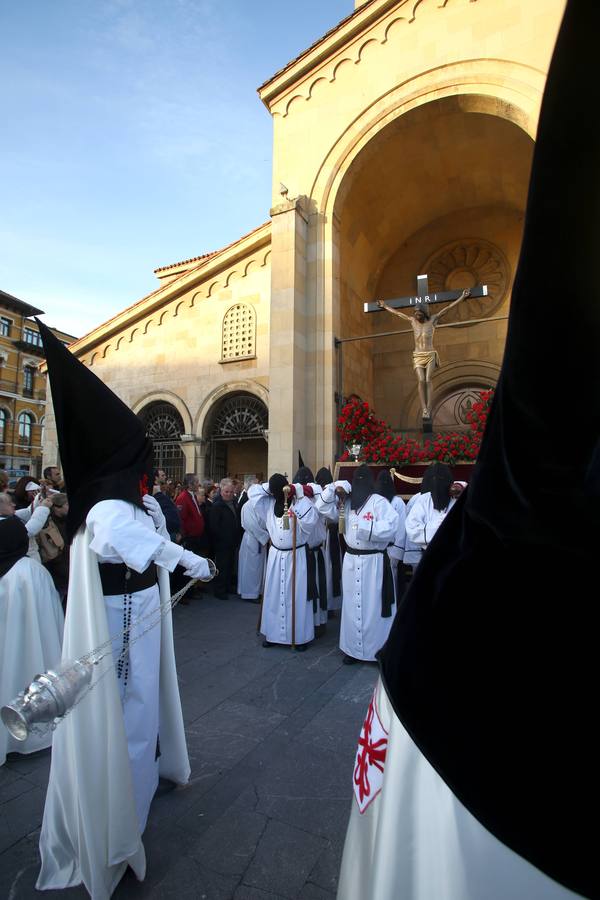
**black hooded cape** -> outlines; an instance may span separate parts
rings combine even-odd
[[[15,563],[27,555],[29,547],[29,536],[25,525],[19,517],[12,515],[0,520],[0,577],[6,575]]]
[[[597,358],[600,347],[600,292],[596,270],[600,232],[600,79],[596,66],[600,5],[596,0],[570,0],[565,13],[545,91],[532,170],[522,250],[513,291],[505,357],[480,454],[469,487],[449,513],[419,565],[380,657],[382,678],[395,711],[421,751],[461,801],[492,834],[554,879],[586,897],[600,897],[594,822],[598,811],[598,744],[596,723],[597,631],[595,624],[600,512],[599,489],[600,382]]]
[[[142,506],[141,495],[152,487],[153,456],[152,445],[140,420],[91,370],[84,365],[61,343],[43,323],[36,319],[42,337],[48,369],[62,468],[69,500],[67,523],[68,538],[72,539],[95,503],[108,499],[120,499]]]

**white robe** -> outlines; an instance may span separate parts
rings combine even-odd
[[[28,556],[41,564],[41,558],[36,537],[46,524],[50,513],[50,508],[38,505],[34,502],[24,509],[16,510],[14,514],[24,522],[29,538],[29,543]]]
[[[404,557],[406,538],[406,530],[405,526],[406,514],[406,505],[400,496],[395,495],[390,502],[392,506],[398,515],[398,524],[393,542],[388,548],[388,554],[393,574],[396,597],[398,597],[398,568]]]
[[[293,525],[291,519],[289,531],[283,528],[283,518],[276,517],[274,513],[275,500],[268,492],[268,485],[254,485],[249,492],[249,503],[253,503],[256,515],[261,526],[268,531],[271,542],[267,562],[260,631],[270,643],[292,645],[292,623]],[[295,643],[300,645],[314,640],[314,624],[312,603],[307,601],[306,549],[300,545],[308,543],[318,521],[318,513],[310,501],[302,495],[302,487],[297,485],[298,496],[293,505],[296,523],[295,606]]]
[[[260,525],[256,517],[253,505],[247,500],[241,509],[241,523],[244,530],[238,557],[238,576],[237,591],[243,599],[251,600],[256,599],[261,595],[264,583],[265,566],[267,555],[266,545],[269,539],[268,531]]]
[[[407,565],[411,565],[414,569],[420,561],[422,554],[421,547],[409,539],[408,534],[405,535],[405,549],[403,558],[403,562]],[[412,496],[406,503],[406,518],[407,518],[412,509],[417,501],[422,495],[418,493]],[[405,530],[406,528],[406,519],[405,520]]]
[[[123,710],[118,679],[111,659],[100,664],[108,673],[55,730],[50,778],[40,841],[42,864],[37,889],[61,889],[83,883],[94,900],[108,900],[129,864],[140,881],[145,877],[145,857],[139,821],[146,815],[140,807],[151,800],[152,780],[145,792],[136,772],[136,731],[139,725],[144,747],[142,769],[147,763],[148,733],[140,719],[147,710],[155,747],[155,697],[145,711],[132,666]],[[123,501],[102,501],[91,510],[85,527],[79,530],[72,545],[63,660],[75,659],[115,636],[111,623],[111,599],[103,597],[97,558],[124,562],[137,571],[143,571],[154,556],[157,560],[161,602],[170,596],[168,572],[182,553],[180,549],[155,532],[150,516]],[[148,653],[146,670],[140,674],[143,682],[150,667],[159,667],[159,727],[161,755],[157,765],[161,776],[177,783],[187,783],[190,773],[175,665],[171,616],[169,611],[149,634],[132,647],[131,666],[135,655]],[[156,595],[156,587],[132,595],[136,620],[138,599],[147,607],[148,594]],[[122,614],[115,634],[122,632]],[[130,710],[127,696],[131,689]]]
[[[341,577],[342,555],[337,532],[331,530],[328,525],[334,521],[337,525],[337,520],[332,513],[336,503],[335,498],[324,503],[323,496],[323,488],[319,485],[313,484],[315,499],[315,506],[321,517],[325,520],[326,528],[326,539],[323,551],[325,559],[325,565],[327,581],[327,604],[328,610],[335,611],[340,610],[342,606],[342,581]],[[340,558],[340,594],[334,594],[333,573],[330,545],[332,540],[336,540],[338,544],[338,550]]]
[[[573,900],[578,896],[544,874],[493,836],[460,802],[418,749],[394,713],[383,686],[379,681],[367,718],[369,732],[363,727],[354,770],[354,795],[343,855],[337,896],[339,900],[501,900]],[[366,750],[366,742],[380,754],[378,766]]]
[[[345,538],[347,546],[357,550],[377,550],[382,552],[365,555],[355,555],[345,552],[342,570],[343,598],[340,637],[340,648],[347,655],[359,660],[374,661],[377,652],[386,641],[396,612],[396,603],[392,608],[392,615],[384,619],[381,614],[384,555],[388,545],[394,538],[398,525],[398,514],[384,497],[373,493],[359,510],[351,510],[349,498],[345,504]],[[338,520],[339,514],[335,501],[335,483],[324,488],[321,506],[321,512],[332,520]]]
[[[32,680],[36,674],[42,673],[60,663],[64,618],[59,596],[48,572],[37,562],[25,556],[16,562],[0,580],[0,706],[4,706],[17,696]],[[7,729],[0,722],[0,765],[4,764],[7,753],[17,752],[27,754],[49,747],[52,742],[52,732],[42,735],[32,734],[24,741],[19,741],[12,737]]]
[[[406,532],[408,539],[423,550],[428,546],[449,511],[455,503],[455,499],[451,498],[445,510],[435,510],[431,493],[427,492],[418,496],[411,508],[406,518]]]

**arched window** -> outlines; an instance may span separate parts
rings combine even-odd
[[[238,439],[264,437],[264,433],[268,426],[268,410],[262,401],[254,396],[240,394],[226,398],[220,405],[214,415],[211,432],[211,439]]]
[[[185,473],[185,458],[180,446],[181,436],[184,431],[184,424],[181,416],[175,407],[170,403],[158,401],[149,404],[138,414],[146,429],[147,436],[152,440],[154,453],[154,464],[156,469],[163,469],[171,478],[180,480]]]
[[[229,309],[223,318],[222,335],[222,361],[252,358],[256,356],[256,314],[254,308],[247,304],[237,304]]]
[[[18,415],[18,423],[19,443],[27,446],[31,445],[32,439],[32,434],[33,416],[29,413],[23,412]]]

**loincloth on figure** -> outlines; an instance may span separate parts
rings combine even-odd
[[[425,351],[413,351],[413,369],[422,368],[426,368],[433,360],[435,363],[435,368],[440,367],[440,361],[438,352],[435,350],[429,350]]]

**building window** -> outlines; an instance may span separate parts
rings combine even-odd
[[[27,343],[32,345],[42,347],[42,341],[40,333],[36,330],[28,327],[24,327],[23,332],[23,340]]]
[[[0,336],[9,337],[10,335],[12,320],[5,317],[0,317]]]
[[[23,445],[30,446],[32,441],[32,434],[33,416],[29,413],[23,412],[18,415],[18,423],[19,443]]]
[[[229,309],[224,316],[222,331],[222,361],[255,357],[256,314],[252,306],[245,304],[237,304]]]
[[[0,408],[0,444],[4,444],[5,442],[6,425],[8,424],[9,417],[5,409]]]
[[[23,391],[24,396],[29,397],[33,397],[34,379],[34,371],[33,367],[29,366],[25,366],[24,370]]]

